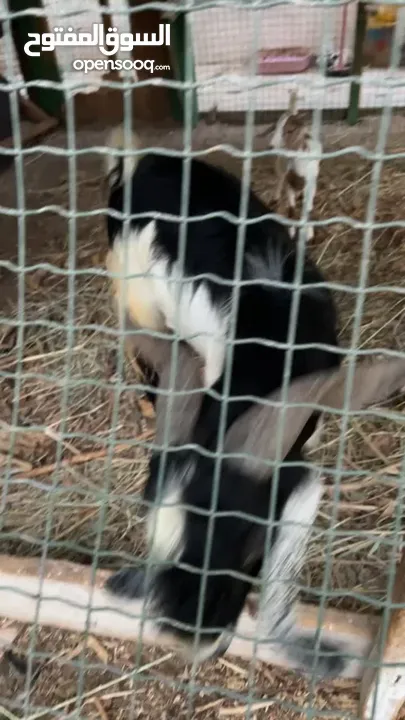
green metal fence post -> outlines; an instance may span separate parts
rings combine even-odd
[[[186,53],[193,55],[193,50],[191,38],[186,48],[186,17],[184,12],[180,12],[171,23],[172,57],[174,64],[174,74],[176,79],[182,82],[186,80],[185,63]],[[174,89],[170,92],[172,111],[174,119],[181,122],[184,116],[184,96],[182,92]],[[194,87],[193,94],[192,125],[194,129],[198,122],[198,100],[197,89]],[[192,69],[192,81],[195,82],[196,77],[194,57],[191,58]]]
[[[353,63],[352,71],[354,75],[361,75],[363,67],[363,60],[364,42],[366,33],[367,21],[367,13],[365,3],[359,1],[355,32],[355,39]],[[360,97],[360,93],[361,87],[359,82],[355,80],[351,83],[349,103],[347,114],[347,120],[349,125],[354,125],[358,121]]]

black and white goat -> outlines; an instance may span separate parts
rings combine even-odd
[[[264,601],[258,624],[259,641],[277,643],[292,668],[310,673],[315,660],[316,636],[298,627],[296,619],[297,584],[322,492],[320,474],[304,466],[304,457],[295,444],[313,411],[309,402],[341,409],[344,399],[346,369],[340,368],[311,374],[293,381],[289,388],[280,457],[293,465],[281,465],[275,500],[275,524],[270,533],[268,558],[264,564],[266,532],[269,514],[273,469],[263,462],[276,460],[281,395],[279,390],[265,398],[273,405],[253,405],[233,423],[226,434],[224,452],[229,455],[246,454],[244,458],[224,457],[220,470],[218,493],[204,593],[201,586],[209,533],[209,522],[214,484],[215,459],[202,456],[197,450],[179,450],[168,454],[161,498],[157,494],[160,454],[153,453],[144,498],[151,506],[148,515],[148,542],[152,565],[148,585],[144,569],[124,568],[109,579],[106,587],[113,595],[128,599],[143,598],[159,628],[188,659],[202,660],[225,652],[232,638],[232,633],[255,580],[261,572]],[[198,424],[203,395],[200,376],[201,363],[187,344],[180,344],[168,439],[171,451],[193,439],[193,427]],[[356,368],[350,410],[358,410],[369,404],[380,402],[405,384],[405,360],[394,360]],[[159,389],[168,390],[170,377],[171,341],[140,334],[133,337],[133,342],[149,362],[153,363],[160,379]],[[322,676],[344,674],[351,662],[345,658],[351,651],[339,642],[320,636],[317,671]],[[156,403],[157,425],[157,445],[162,443],[167,410],[167,394],[159,394]],[[196,655],[193,645],[202,591],[201,637]]]
[[[162,630],[174,637],[189,654],[198,618],[201,577],[204,568],[215,474],[215,458],[180,447],[190,443],[215,451],[221,403],[205,390],[210,387],[222,395],[226,341],[230,319],[231,287],[216,284],[212,277],[233,281],[238,227],[228,219],[203,215],[225,212],[238,217],[242,184],[226,171],[192,159],[184,275],[180,272],[178,224],[161,215],[180,215],[183,174],[182,159],[149,154],[119,160],[109,157],[110,209],[122,213],[124,205],[124,180],[130,181],[130,212],[143,215],[130,221],[130,234],[124,238],[122,219],[108,217],[109,250],[107,267],[113,274],[114,291],[126,324],[140,330],[176,331],[189,342],[180,344],[175,389],[196,391],[173,401],[168,441],[170,448],[162,481],[163,498],[157,494],[161,453],[152,453],[144,500],[158,505],[148,511],[148,543],[153,565],[148,587],[143,572],[129,567],[115,574],[107,584],[111,593],[128,598],[145,597]],[[292,665],[307,671],[313,659],[314,637],[303,636],[296,626],[294,612],[296,596],[292,586],[301,568],[310,530],[316,514],[322,490],[319,476],[305,468],[302,450],[315,431],[318,413],[307,407],[288,409],[280,458],[296,464],[281,466],[275,506],[275,521],[282,525],[271,532],[270,561],[263,566],[273,473],[261,460],[275,460],[278,411],[274,407],[258,406],[250,398],[277,399],[283,379],[297,251],[284,226],[265,217],[268,208],[251,192],[248,207],[246,233],[242,272],[243,285],[240,290],[224,453],[252,453],[252,459],[222,459],[215,517],[202,610],[202,637],[197,656],[200,660],[224,651],[255,579],[261,571],[265,587],[265,605],[259,625],[264,639],[293,641],[288,650]],[[330,291],[318,285],[324,280],[315,265],[306,257],[302,277],[288,400],[340,406],[342,398],[340,356],[337,351],[336,314]],[[356,408],[381,399],[405,382],[404,364],[391,363],[358,370],[352,402]],[[152,386],[169,387],[171,341],[139,334],[129,338],[151,372]],[[335,657],[324,657],[319,670],[324,676],[342,670],[344,648],[334,647]],[[162,444],[168,399],[160,394],[156,400],[157,444]],[[183,281],[176,323],[174,279]],[[111,145],[123,150],[122,131],[116,131]],[[275,581],[280,567],[286,571],[285,585]],[[319,650],[331,650],[325,642]],[[136,137],[132,147],[140,149]]]
[[[221,169],[195,159],[191,161],[186,247],[183,275],[179,266],[179,220],[162,219],[162,215],[180,216],[183,178],[183,162],[181,158],[142,153],[118,159],[112,154],[108,155],[109,209],[123,214],[125,181],[130,182],[130,215],[143,215],[131,219],[128,237],[123,237],[123,220],[109,215],[108,220],[109,251],[106,265],[114,276],[113,283],[119,309],[138,327],[158,331],[175,331],[190,344],[202,359],[203,385],[223,395],[225,352],[229,327],[237,245],[237,224],[227,217],[205,217],[210,214],[226,213],[238,219],[242,185],[237,178]],[[240,396],[263,397],[282,385],[290,319],[293,289],[275,283],[293,283],[297,256],[296,246],[283,225],[267,217],[269,209],[250,191],[248,206],[245,241],[240,292],[230,391],[231,399],[227,411],[228,425],[250,406],[250,400],[232,400]],[[337,351],[336,312],[329,289],[319,285],[324,278],[307,256],[304,264],[292,363],[291,376],[296,377],[315,371],[339,366],[340,356]],[[216,440],[221,404],[207,395],[204,399],[195,440],[204,446]],[[116,127],[110,139],[110,148],[123,151],[123,130]],[[308,440],[315,430],[318,415],[314,414],[304,431]],[[176,319],[176,281],[181,283],[178,311]],[[132,139],[132,149],[140,150],[139,140],[135,135]],[[156,386],[157,376],[149,373],[149,381]]]

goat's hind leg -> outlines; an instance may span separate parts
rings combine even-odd
[[[312,528],[314,524],[321,498],[323,488],[319,471],[305,472],[302,479],[288,499],[281,515],[279,532],[269,557],[265,563],[262,572],[264,591],[264,601],[258,621],[259,636],[271,642],[272,635],[277,644],[285,645],[279,649],[284,652],[292,668],[305,673],[312,673],[315,665],[318,676],[332,677],[342,672],[346,668],[345,650],[337,640],[321,637],[318,644],[317,632],[308,631],[298,625],[296,613],[298,594],[298,581],[302,571]]]
[[[312,240],[314,236],[314,230],[310,220],[312,216],[314,202],[316,190],[316,183],[309,193],[308,204],[308,218],[307,233],[306,233],[308,242]]]

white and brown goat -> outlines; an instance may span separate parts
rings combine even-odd
[[[284,198],[285,193],[288,205],[288,217],[294,220],[299,218],[301,214],[297,212],[297,201],[303,199],[305,188],[309,183],[308,212],[308,219],[312,212],[317,186],[322,148],[321,143],[313,138],[310,126],[310,118],[307,113],[297,110],[297,95],[294,90],[290,96],[289,108],[279,119],[270,141],[270,149],[285,150],[300,153],[296,156],[277,155],[275,165],[277,182],[275,198],[278,206]],[[307,237],[309,241],[313,238],[313,227],[309,224],[307,228]],[[296,228],[292,225],[289,230],[291,238],[295,236]],[[309,157],[305,157],[302,153],[308,153]]]

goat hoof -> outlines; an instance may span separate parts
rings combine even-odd
[[[108,592],[116,596],[129,599],[140,599],[146,596],[146,571],[142,568],[126,567],[113,574],[107,581],[105,586]]]

